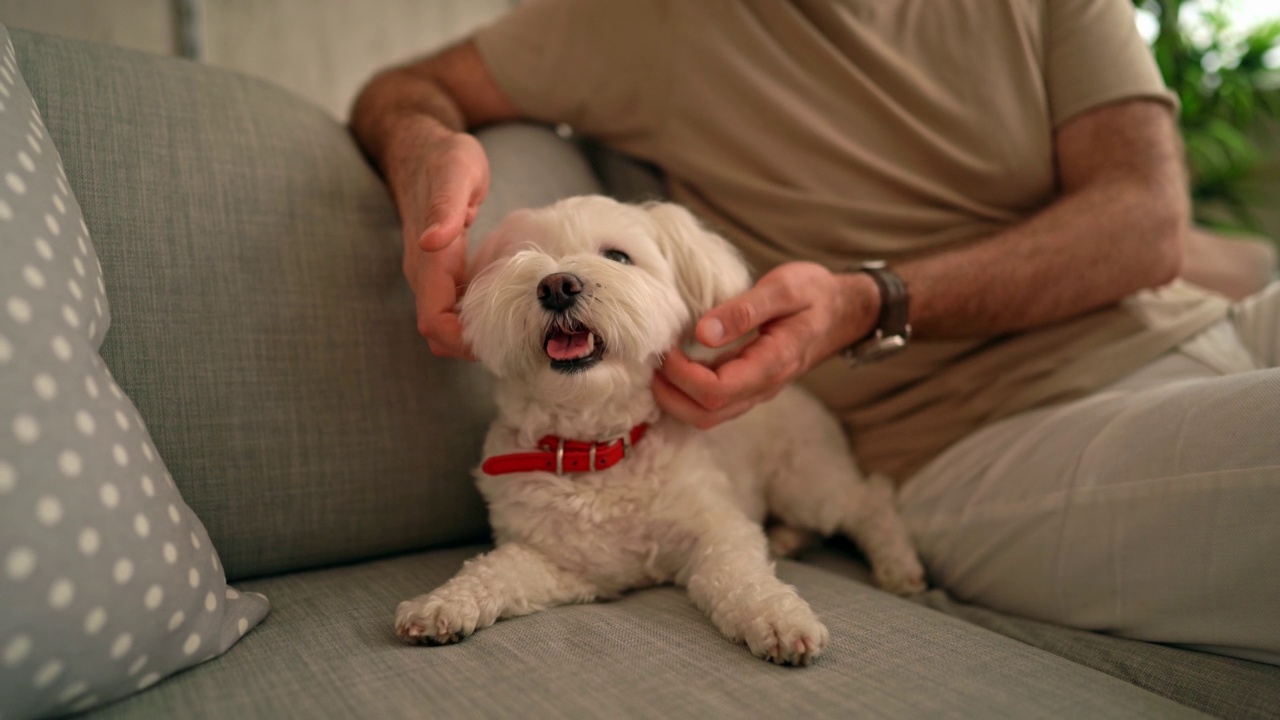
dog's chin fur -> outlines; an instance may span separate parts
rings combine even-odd
[[[460,308],[464,337],[479,360],[497,377],[498,415],[485,442],[485,456],[531,451],[544,434],[588,442],[614,438],[643,422],[652,426],[623,462],[602,471],[563,476],[537,470],[492,477],[477,469],[477,483],[488,504],[498,549],[468,563],[453,580],[431,593],[400,604],[396,631],[410,642],[453,642],[499,619],[555,605],[615,596],[630,589],[672,581],[682,585],[724,634],[774,662],[805,665],[822,651],[828,632],[797,593],[774,576],[762,524],[767,511],[779,516],[788,528],[772,537],[774,551],[794,549],[806,533],[848,533],[866,550],[881,586],[902,594],[923,589],[923,571],[894,508],[892,486],[886,479],[861,480],[837,423],[813,398],[793,388],[735,420],[703,433],[661,415],[652,396],[652,380],[666,350],[688,338],[694,319],[750,286],[746,265],[726,241],[702,228],[686,210],[670,204],[624,205],[602,197],[581,197],[509,216],[476,252],[473,277]],[[551,326],[590,330],[603,348],[597,361],[573,363],[553,360],[547,346]],[[542,279],[566,272],[582,282],[574,301],[558,313],[546,309],[538,296]]]
[[[567,374],[545,367],[533,372],[533,382],[500,380],[495,394],[502,424],[518,429],[520,442],[530,446],[546,434],[575,439],[597,439],[616,436],[640,423],[656,421],[659,413],[649,391],[655,369],[646,365],[635,366],[606,357],[593,367],[582,372]]]

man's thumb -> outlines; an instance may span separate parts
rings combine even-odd
[[[461,232],[463,224],[457,213],[451,213],[445,210],[437,210],[428,215],[427,219],[428,225],[418,239],[418,247],[425,252],[436,252],[448,246]]]

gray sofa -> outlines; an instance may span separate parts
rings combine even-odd
[[[778,668],[727,642],[677,588],[635,592],[614,603],[569,607],[500,623],[454,647],[405,647],[393,635],[395,605],[444,581],[488,540],[483,508],[469,477],[491,409],[486,378],[477,366],[435,359],[416,333],[412,297],[401,277],[396,213],[386,191],[345,131],[318,109],[260,82],[198,65],[14,31],[18,61],[66,167],[103,268],[113,318],[101,355],[144,419],[184,498],[206,527],[232,585],[268,597],[271,613],[223,655],[89,714],[94,717],[716,717],[720,716],[997,717],[1274,717],[1280,715],[1280,668],[1057,628],[958,604],[936,589],[911,602],[874,590],[855,551],[838,543],[779,566],[779,575],[798,587],[832,631],[829,650],[813,667]],[[481,235],[504,210],[601,190],[601,177],[636,188],[634,168],[530,125],[482,131],[495,181],[474,235]]]

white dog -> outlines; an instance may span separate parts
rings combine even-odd
[[[774,539],[789,549],[803,531],[847,533],[866,551],[881,587],[902,594],[924,590],[923,571],[896,510],[889,481],[860,479],[838,425],[811,396],[793,388],[735,420],[703,432],[661,415],[651,395],[651,381],[665,351],[683,338],[701,314],[749,287],[748,271],[732,246],[701,228],[690,213],[674,204],[624,205],[602,197],[580,197],[508,216],[477,252],[473,268],[479,270],[459,308],[465,337],[479,360],[498,377],[498,415],[484,445],[485,463],[475,474],[490,512],[497,548],[466,563],[456,576],[432,593],[399,604],[396,621],[397,634],[412,642],[450,643],[502,619],[564,604],[618,596],[628,589],[678,582],[725,635],[775,663],[804,665],[823,650],[829,633],[798,593],[775,576],[762,523],[770,512],[790,527]]]

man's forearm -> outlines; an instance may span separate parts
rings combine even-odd
[[[1036,217],[986,240],[965,247],[905,263],[897,268],[911,290],[911,324],[919,338],[945,339],[985,337],[1051,324],[1116,302],[1133,292],[1172,281],[1180,271],[1182,235],[1187,230],[1185,203],[1140,186],[1099,186],[1059,200]]]
[[[465,129],[465,118],[457,104],[437,82],[404,69],[394,69],[377,75],[362,91],[353,106],[350,128],[357,141],[382,173],[389,176],[388,162],[392,156],[391,149],[404,141],[411,135],[416,139],[438,133],[457,132]]]
[[[1052,324],[1116,302],[1136,291],[1172,281],[1180,271],[1183,241],[1189,222],[1189,202],[1177,130],[1165,106],[1139,101],[1104,108],[1072,121],[1055,138],[1061,196],[1037,215],[986,240],[901,264],[898,268],[911,292],[911,323],[919,337],[940,339],[985,337]]]
[[[464,131],[483,124],[517,118],[518,113],[498,87],[486,67],[474,42],[465,40],[425,59],[380,73],[364,87],[353,106],[350,127],[356,139],[384,174],[388,173],[387,165],[399,148],[414,149],[440,136]]]

